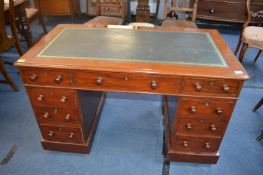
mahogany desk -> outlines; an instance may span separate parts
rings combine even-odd
[[[190,29],[160,28],[121,29],[91,28],[81,25],[59,25],[17,61],[16,65],[20,68],[21,74],[25,85],[38,123],[43,137],[42,142],[44,149],[62,151],[85,153],[89,153],[104,102],[104,91],[156,94],[163,95],[163,113],[165,117],[167,148],[166,159],[174,161],[209,163],[216,163],[219,156],[218,150],[237,100],[244,81],[249,78],[246,72],[216,30]]]

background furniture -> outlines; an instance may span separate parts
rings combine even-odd
[[[21,48],[17,34],[15,23],[14,3],[13,0],[9,0],[9,8],[8,13],[9,17],[9,21],[12,33],[12,36],[8,35],[6,29],[5,19],[4,6],[4,0],[0,0],[0,53],[2,53],[14,46],[16,46],[16,48],[19,54],[22,55],[23,53],[22,48]],[[0,60],[0,70],[3,75],[5,79],[4,80],[0,80],[0,83],[6,83],[10,85],[13,89],[13,90],[18,91],[18,87],[16,85],[12,80],[4,66],[4,64],[13,64],[11,63],[6,61]]]
[[[195,23],[197,10],[197,6],[198,0],[193,0],[190,4],[191,7],[189,8],[187,1],[183,0],[172,0],[171,5],[168,4],[168,0],[166,0],[164,6],[164,19],[162,23],[162,26],[172,26],[188,28],[198,28]],[[178,19],[179,17],[178,13],[184,16],[183,20],[180,20]]]
[[[247,0],[199,0],[198,4],[197,17],[199,19],[211,20],[216,21],[221,21],[234,23],[242,23],[246,22],[247,18],[246,1]],[[261,9],[263,9],[263,1],[261,0],[251,0],[251,10],[253,11],[257,11]],[[256,22],[258,20],[252,20],[252,22]]]
[[[53,16],[63,16],[70,15],[72,23],[74,20],[74,15],[76,14],[80,15],[80,5],[79,0],[40,0],[34,0],[34,5],[35,3],[36,8],[40,9],[42,15]]]
[[[218,150],[237,100],[244,81],[248,76],[242,66],[237,60],[216,30],[194,29],[189,30],[181,28],[148,27],[146,31],[141,28],[136,30],[116,29],[93,29],[83,25],[57,25],[38,46],[34,47],[15,63],[20,69],[23,81],[25,85],[43,137],[42,144],[44,149],[86,153],[89,152],[102,105],[103,93],[108,91],[155,94],[176,97],[176,103],[170,103],[169,99],[164,102],[166,126],[167,154],[166,160],[208,163],[216,163],[219,157]],[[163,47],[159,47],[164,43],[170,43]]]
[[[243,26],[243,30],[239,38],[239,39],[236,50],[235,49],[235,54],[237,54],[240,48],[242,42],[242,48],[239,57],[240,62],[242,62],[244,57],[244,55],[247,49],[250,47],[258,48],[260,50],[259,51],[254,60],[254,62],[256,62],[260,55],[263,49],[263,27],[251,26],[247,26],[251,23],[252,19],[257,19],[257,21],[263,23],[263,6],[262,9],[260,11],[254,12],[251,9],[251,0],[245,0],[247,1],[246,4],[248,17],[246,22]]]
[[[97,11],[96,13],[98,16],[92,19],[85,23],[83,24],[88,25],[91,27],[106,27],[109,25],[120,25],[124,23],[126,15],[126,0],[120,0],[122,1],[117,0],[113,1],[114,0],[97,0],[97,5],[96,3],[97,9],[96,7]]]
[[[149,0],[138,0],[138,4],[136,8],[136,22],[149,22],[150,18],[150,11]]]
[[[261,100],[256,104],[252,110],[254,112],[256,112],[263,104],[263,98],[261,98]],[[255,139],[259,141],[263,139],[263,131],[262,129],[261,134]]]

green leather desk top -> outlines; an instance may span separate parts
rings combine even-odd
[[[45,57],[49,57],[77,59],[91,59],[100,60],[123,61],[128,61],[145,62],[167,64],[176,64],[197,65],[206,66],[227,67],[227,65],[211,37],[209,33],[162,31],[153,31],[113,29],[83,28],[65,28],[38,54],[37,58]]]

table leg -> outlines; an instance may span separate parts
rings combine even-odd
[[[31,34],[30,27],[28,20],[26,16],[25,6],[22,5],[20,6],[16,8],[15,7],[16,12],[16,16],[18,17],[20,25],[21,25],[21,28],[26,41],[29,48],[33,46],[32,38]]]

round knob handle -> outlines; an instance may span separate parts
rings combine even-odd
[[[57,83],[60,83],[62,80],[62,76],[60,75],[56,75],[55,79],[53,80]]]
[[[48,134],[48,136],[52,137],[53,135],[54,137],[54,131],[50,130]]]
[[[216,110],[216,114],[221,115],[223,112],[222,108],[217,108]]]
[[[65,119],[66,120],[70,120],[71,119],[71,115],[70,114],[66,114]]]
[[[38,101],[43,101],[44,99],[44,95],[40,94],[37,98]]]
[[[70,132],[68,136],[68,137],[72,139],[73,138],[75,137],[75,133],[74,132]]]
[[[216,125],[212,124],[210,125],[210,129],[213,133],[214,132],[218,129],[216,129]]]
[[[62,96],[60,100],[61,103],[66,103],[67,99],[67,97],[66,96]]]
[[[151,87],[152,89],[156,89],[158,86],[157,81],[153,80],[151,83]]]
[[[43,118],[48,119],[50,116],[51,115],[47,112],[45,112],[43,116]]]
[[[226,93],[230,91],[230,87],[227,85],[223,85],[223,91],[226,92]]]
[[[189,145],[187,141],[183,141],[183,147],[185,147],[185,148],[189,146]]]
[[[191,106],[190,108],[190,112],[193,114],[197,112],[197,108],[195,106]]]
[[[208,149],[210,149],[211,148],[210,143],[206,142],[205,144],[205,148]]]
[[[195,90],[197,91],[201,91],[202,89],[202,85],[200,83],[196,83],[195,86]]]
[[[37,74],[32,74],[30,77],[31,82],[32,81],[35,81],[37,78]]]
[[[213,8],[211,9],[210,9],[209,13],[214,13],[215,11],[215,9]]]
[[[192,126],[191,123],[187,123],[186,125],[186,129],[189,131],[192,130]]]
[[[100,77],[96,79],[96,83],[99,87],[100,86],[103,84],[103,78]]]

